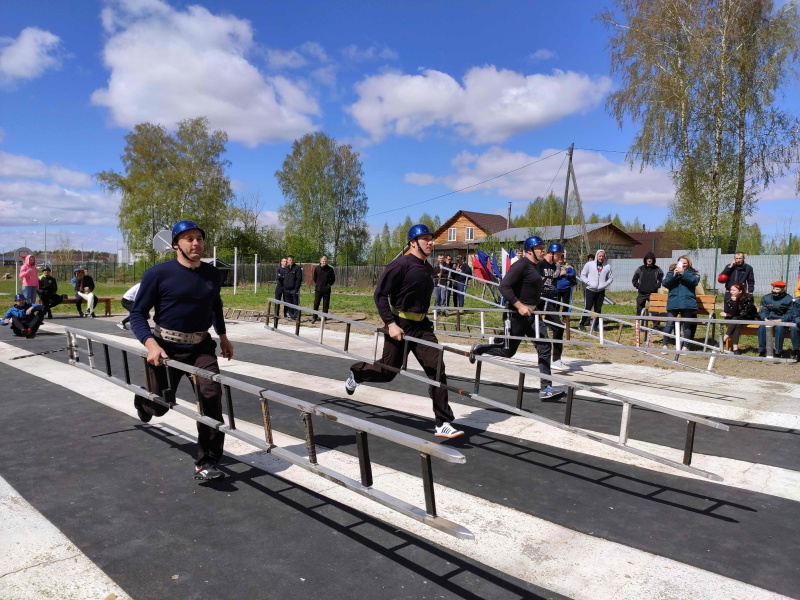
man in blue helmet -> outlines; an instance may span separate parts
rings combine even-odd
[[[544,257],[545,252],[544,243],[538,236],[531,236],[524,241],[524,257],[513,263],[500,283],[500,292],[506,300],[511,313],[510,336],[536,338],[536,316],[533,311],[540,301],[543,283],[542,275],[537,265]],[[533,343],[536,349],[540,375],[541,373],[539,399],[548,401],[554,399],[564,393],[552,388],[552,381],[546,378],[551,374],[551,343],[537,341]],[[515,355],[521,343],[521,339],[510,339],[507,348],[504,340],[489,344],[476,343],[472,348],[472,355],[485,355],[509,358]],[[540,322],[539,338],[547,338],[547,328]]]
[[[170,380],[175,388],[184,372],[172,369],[168,377],[166,367],[160,365],[161,359],[171,359],[219,374],[215,343],[208,331],[212,325],[219,336],[222,356],[230,360],[233,355],[233,348],[227,337],[220,294],[221,276],[216,268],[202,261],[206,233],[194,221],[184,220],[175,224],[172,230],[172,245],[176,252],[176,259],[153,266],[145,272],[130,314],[131,330],[147,349],[147,387],[150,392],[161,395]],[[194,479],[211,480],[224,476],[217,466],[223,454],[224,433],[198,422],[198,456],[196,461]],[[218,421],[223,421],[221,402],[222,392],[220,384],[198,376],[196,382],[202,414]],[[169,408],[137,395],[133,402],[142,421],[149,422],[153,416],[163,416]],[[147,323],[150,311],[154,308],[155,328],[151,331]]]
[[[346,392],[351,396],[359,384],[367,382],[379,383],[392,381],[396,375],[395,371],[383,368],[382,364],[398,369],[403,365],[406,354],[403,340],[404,334],[438,344],[432,323],[427,316],[434,284],[434,269],[426,260],[433,250],[433,235],[425,224],[416,224],[408,230],[409,252],[388,264],[375,288],[374,299],[379,313],[386,327],[382,357],[379,363],[357,362],[351,366],[351,373],[345,384]],[[436,422],[435,436],[451,439],[463,435],[463,432],[452,427],[454,416],[448,400],[447,388],[430,385],[429,390]],[[440,354],[435,348],[410,342],[407,349],[417,358],[429,379],[436,380]],[[448,383],[443,363],[438,381],[442,386]]]

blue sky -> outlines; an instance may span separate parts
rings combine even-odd
[[[620,129],[605,111],[605,100],[616,84],[609,76],[605,29],[592,18],[603,5],[598,2],[352,2],[292,2],[119,0],[74,2],[5,0],[0,11],[0,251],[23,245],[44,249],[44,227],[32,221],[47,223],[49,250],[68,239],[73,247],[111,251],[124,244],[116,226],[117,199],[106,195],[91,178],[98,170],[119,169],[125,134],[138,122],[151,121],[171,127],[180,119],[207,115],[213,127],[228,130],[230,172],[237,194],[259,194],[263,204],[263,223],[275,223],[282,199],[274,177],[295,138],[319,129],[362,153],[372,230],[427,212],[447,218],[459,209],[505,214],[510,200],[513,214],[521,213],[529,201],[551,189],[562,195],[564,183],[563,153],[469,191],[407,207],[550,156],[576,143],[575,168],[586,212],[619,213],[623,220],[637,218],[652,228],[664,220],[673,190],[668,175],[661,169],[631,170],[622,160],[634,129]],[[799,232],[800,204],[788,177],[764,192],[755,220],[766,234]],[[798,106],[796,85],[784,103]]]

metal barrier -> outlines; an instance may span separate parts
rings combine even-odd
[[[129,354],[142,359],[145,369],[147,352],[144,348],[135,348],[89,331],[66,327],[70,364],[104,379],[199,422],[268,452],[282,459],[427,525],[461,539],[474,539],[473,534],[468,529],[437,514],[434,490],[431,458],[435,457],[448,462],[462,464],[466,462],[465,457],[455,449],[428,441],[327,408],[249,384],[227,376],[214,373],[172,360],[162,360],[162,364],[189,374],[194,385],[197,378],[206,378],[221,384],[228,420],[226,424],[203,415],[199,395],[197,399],[197,412],[176,403],[174,386],[168,371],[168,387],[161,397],[131,382]],[[379,490],[373,488],[372,464],[370,458],[368,434],[416,450],[420,455],[425,510]],[[312,419],[314,415],[354,429],[361,477],[359,481],[319,464],[317,458]],[[269,405],[270,401],[298,410],[301,414],[306,435],[308,458],[274,444]],[[256,396],[260,400],[265,440],[236,429],[231,389],[236,389]],[[113,375],[110,354],[110,348],[121,351],[121,362],[124,373],[123,380]],[[80,361],[81,350],[78,345],[78,336],[87,340],[86,363]],[[104,368],[97,367],[95,345],[100,347],[104,360]]]
[[[701,424],[729,432],[729,426],[710,419],[663,407],[586,384],[580,384],[559,375],[548,375],[547,378],[567,387],[566,410],[564,424],[521,409],[526,375],[542,378],[538,371],[482,356],[473,356],[467,351],[409,336],[404,336],[405,350],[410,342],[439,349],[437,380],[408,371],[406,360],[399,368],[380,362],[378,358],[379,340],[386,330],[377,326],[358,322],[276,299],[269,299],[267,312],[272,314],[272,304],[288,307],[296,312],[293,332],[283,331],[278,328],[279,317],[273,315],[265,325],[267,329],[337,353],[361,361],[369,362],[382,368],[471,399],[486,405],[563,430],[647,459],[715,481],[723,481],[721,476],[691,466],[696,424]],[[682,463],[628,445],[628,433],[632,406],[638,407],[676,417],[686,421],[686,442]],[[570,425],[573,407],[575,389],[595,393],[622,405],[622,415],[618,442]],[[515,407],[479,394],[481,371],[484,362],[519,373]],[[443,367],[445,352],[476,359],[473,393],[437,381]],[[352,327],[370,330],[374,336],[372,358],[360,356],[349,350]],[[315,315],[321,319],[318,342],[300,336],[302,313]],[[323,342],[328,321],[345,325],[344,343],[341,349]]]

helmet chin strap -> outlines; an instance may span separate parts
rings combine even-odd
[[[181,253],[187,261],[191,263],[194,262],[182,249],[179,244],[176,244],[175,249],[176,247],[177,251]]]

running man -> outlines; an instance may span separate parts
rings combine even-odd
[[[220,294],[220,273],[215,267],[201,261],[204,251],[205,231],[192,221],[182,220],[172,228],[172,244],[176,252],[176,259],[155,265],[145,272],[130,315],[131,330],[148,351],[147,387],[150,392],[160,396],[170,380],[176,388],[184,372],[172,369],[168,380],[166,367],[160,364],[161,359],[170,359],[215,373],[220,373],[215,351],[216,345],[208,331],[212,324],[220,339],[221,355],[229,360],[233,357],[233,347],[227,337]],[[198,450],[194,478],[200,480],[213,480],[224,476],[217,466],[223,454],[224,433],[198,422]],[[203,415],[218,421],[223,421],[221,402],[222,392],[220,383],[201,377],[196,379]],[[154,416],[162,416],[170,409],[137,395],[133,400],[140,419],[146,423]],[[155,308],[154,321],[156,325],[152,332],[147,322],[151,308]]]
[[[379,313],[386,327],[381,363],[396,368],[401,368],[405,358],[403,337],[407,335],[438,344],[432,324],[427,315],[434,286],[434,269],[426,260],[433,250],[433,235],[425,224],[417,224],[410,228],[407,235],[409,252],[391,262],[384,271],[376,287],[374,298]],[[452,426],[454,416],[448,401],[447,388],[430,385],[428,390],[433,406],[436,424],[434,436],[452,439],[465,433]],[[396,375],[395,371],[385,369],[376,363],[357,362],[351,366],[351,374],[344,384],[347,394],[352,395],[359,384],[367,382],[379,383],[392,381]],[[440,353],[435,348],[410,342],[407,351],[414,354],[428,378],[435,381]],[[443,364],[438,382],[444,386],[448,382]]]
[[[523,259],[517,260],[509,269],[500,283],[500,292],[507,302],[507,306],[511,309],[511,336],[536,338],[536,318],[531,307],[536,307],[540,301],[543,284],[542,275],[537,265],[544,257],[544,243],[538,236],[531,236],[525,240]],[[565,392],[553,390],[551,380],[547,379],[551,372],[551,343],[534,341],[537,354],[539,371],[543,376],[540,380],[539,399],[544,400],[555,399]],[[521,343],[521,339],[510,339],[506,350],[504,339],[492,344],[475,344],[472,349],[472,355],[485,355],[509,358],[515,355]],[[547,338],[547,328],[540,320],[540,338]]]

